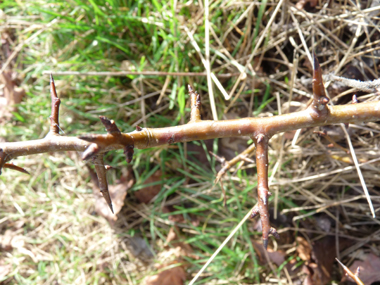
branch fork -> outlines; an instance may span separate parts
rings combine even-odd
[[[217,177],[217,183],[228,169],[239,161],[245,161],[256,147],[256,161],[258,185],[257,190],[258,196],[257,203],[251,214],[251,218],[260,215],[263,230],[262,235],[264,247],[268,246],[268,239],[271,234],[278,239],[278,233],[270,224],[268,206],[270,193],[268,185],[268,148],[270,138],[277,133],[325,125],[356,122],[380,121],[380,102],[356,103],[357,100],[353,99],[354,104],[339,106],[328,106],[329,99],[326,95],[322,80],[322,73],[317,59],[314,54],[313,91],[314,95],[312,103],[306,110],[277,116],[260,118],[244,118],[240,119],[215,121],[209,120],[201,120],[201,97],[192,87],[188,86],[191,104],[191,110],[189,123],[173,127],[150,129],[137,126],[135,131],[128,133],[122,133],[118,128],[113,120],[100,116],[101,121],[105,127],[107,134],[86,134],[76,138],[59,134],[59,109],[60,101],[57,95],[53,78],[51,75],[50,86],[52,105],[50,132],[44,139],[22,142],[0,143],[0,173],[3,167],[26,173],[23,168],[8,163],[11,159],[21,156],[58,151],[83,151],[82,160],[88,160],[92,158],[98,178],[99,186],[104,198],[113,212],[112,202],[108,190],[106,171],[108,167],[104,165],[103,157],[106,152],[123,148],[128,164],[132,161],[135,148],[142,149],[176,143],[219,138],[250,136],[256,142],[236,159],[231,160]]]

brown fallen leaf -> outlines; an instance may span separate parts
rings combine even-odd
[[[380,282],[380,258],[374,254],[370,253],[365,256],[363,260],[359,261],[360,260],[356,260],[349,268],[352,272],[356,272],[356,271],[359,266],[360,270],[359,277],[365,285],[366,284],[371,284],[374,282]]]
[[[185,284],[186,278],[186,273],[183,267],[181,266],[176,266],[176,267],[164,270],[155,275],[147,277],[145,280],[145,285],[181,285]],[[164,268],[168,266],[168,265],[165,265],[160,268]],[[172,265],[176,264],[175,262],[171,264],[168,264]]]
[[[5,70],[0,76],[0,91],[2,91],[2,95],[0,92],[0,122],[6,118],[11,117],[11,112],[13,112],[17,109],[12,105],[20,103],[25,95],[25,90],[17,86],[16,79],[16,73],[9,70]]]
[[[296,239],[297,245],[296,250],[300,258],[305,261],[309,262],[311,258],[311,254],[312,248],[310,244],[308,243],[306,239],[300,236],[299,235]]]
[[[260,263],[264,265],[268,263],[268,261],[272,262],[278,266],[279,266],[284,263],[286,253],[281,250],[274,251],[273,249],[269,248],[266,251],[262,243],[257,242],[253,240],[252,239],[252,244],[255,250],[259,257]],[[266,258],[266,254],[268,255],[268,259]]]
[[[159,184],[155,184],[157,185],[153,185],[145,187],[135,192],[134,191],[136,198],[142,203],[148,204],[160,191],[161,189],[161,185]],[[148,178],[146,180],[144,184],[149,184],[163,180],[162,179],[162,174],[160,170],[158,170]]]
[[[93,180],[95,201],[95,209],[96,213],[103,217],[107,219],[110,224],[113,225],[117,219],[117,215],[122,208],[124,204],[124,200],[127,194],[128,189],[130,189],[133,185],[134,181],[131,177],[131,173],[127,173],[127,175],[121,177],[117,184],[109,186],[109,191],[112,201],[114,211],[114,215],[110,210],[109,207],[99,190],[96,175],[95,173],[91,172],[91,179]]]

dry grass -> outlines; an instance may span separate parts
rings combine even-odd
[[[104,115],[115,120],[122,131],[131,131],[137,125],[152,127],[168,126],[186,122],[189,115],[184,85],[191,83],[202,95],[202,118],[211,119],[216,116],[220,119],[253,116],[268,116],[301,110],[307,106],[312,92],[310,55],[315,51],[324,72],[362,80],[378,79],[380,40],[379,20],[380,6],[372,6],[375,1],[362,2],[360,7],[353,1],[322,2],[318,1],[213,1],[209,0],[210,36],[205,38],[205,2],[191,1],[127,1],[123,5],[117,1],[91,1],[91,5],[80,1],[29,1],[21,2],[5,1],[1,4],[0,27],[3,39],[1,54],[2,69],[11,69],[18,73],[16,81],[27,91],[27,96],[11,119],[1,121],[0,136],[9,142],[43,137],[48,131],[48,77],[41,74],[46,70],[90,72],[146,71],[173,72],[172,76],[56,76],[58,95],[62,98],[61,125],[65,133],[73,136],[90,132],[104,132],[96,116]],[[31,171],[30,176],[5,170],[0,178],[0,279],[6,284],[140,284],[144,278],[157,272],[154,263],[167,264],[167,255],[176,255],[165,247],[168,234],[174,227],[180,232],[182,241],[190,246],[192,253],[180,261],[186,271],[186,278],[189,282],[256,202],[255,164],[248,164],[233,168],[222,180],[227,192],[227,206],[223,208],[220,187],[212,183],[220,166],[207,150],[230,159],[247,148],[247,140],[226,139],[138,151],[131,166],[127,166],[121,153],[110,153],[106,159],[115,169],[108,174],[113,183],[126,172],[135,180],[116,223],[112,226],[94,211],[93,187],[86,167],[77,154],[51,154],[19,158],[16,162]],[[298,284],[309,277],[316,284],[340,280],[344,273],[334,261],[335,256],[349,267],[355,259],[365,259],[369,251],[379,257],[379,218],[372,218],[352,157],[346,153],[349,143],[340,125],[323,128],[332,139],[343,148],[327,148],[330,142],[309,130],[276,135],[271,141],[270,163],[272,222],[279,230],[281,241],[271,240],[270,247],[285,260],[278,265],[272,251],[268,257],[260,249],[260,226],[254,221],[246,222],[200,277],[197,284]],[[375,210],[379,214],[380,203],[379,136],[380,128],[377,122],[357,125],[353,120],[348,132]],[[379,100],[379,95],[346,88],[336,83],[327,83],[327,90],[333,104],[347,104],[355,93],[360,101]],[[149,204],[139,203],[135,193],[147,184],[161,191]],[[175,72],[207,72],[210,76],[178,76]],[[163,174],[161,179],[151,179],[158,170]],[[233,75],[230,77],[213,77],[211,73]],[[208,92],[212,80],[214,96]],[[312,267],[315,274],[306,273]],[[165,207],[175,212],[164,212]]]

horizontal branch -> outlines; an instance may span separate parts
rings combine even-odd
[[[310,108],[299,112],[270,117],[260,118],[247,118],[231,120],[215,121],[199,121],[173,127],[159,128],[144,128],[140,131],[134,131],[130,133],[123,133],[119,136],[115,136],[111,134],[98,135],[94,134],[83,135],[79,138],[64,136],[50,136],[44,139],[21,142],[12,142],[0,143],[0,149],[2,149],[5,155],[4,163],[16,157],[48,152],[71,151],[76,151],[83,152],[92,143],[98,144],[100,153],[112,150],[120,149],[124,149],[126,145],[134,145],[135,148],[142,149],[176,143],[219,138],[248,136],[251,137],[260,134],[265,134],[270,137],[277,133],[300,129],[332,124],[376,121],[380,120],[380,101],[363,103],[335,106],[326,106],[330,112],[322,119],[314,119],[311,115],[314,109]]]

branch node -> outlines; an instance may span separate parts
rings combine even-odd
[[[263,134],[259,134],[256,136],[257,144],[258,144],[262,142],[265,137],[265,135]]]
[[[92,157],[99,152],[100,149],[98,145],[94,143],[91,143],[83,153],[82,156],[82,160],[86,160]]]

